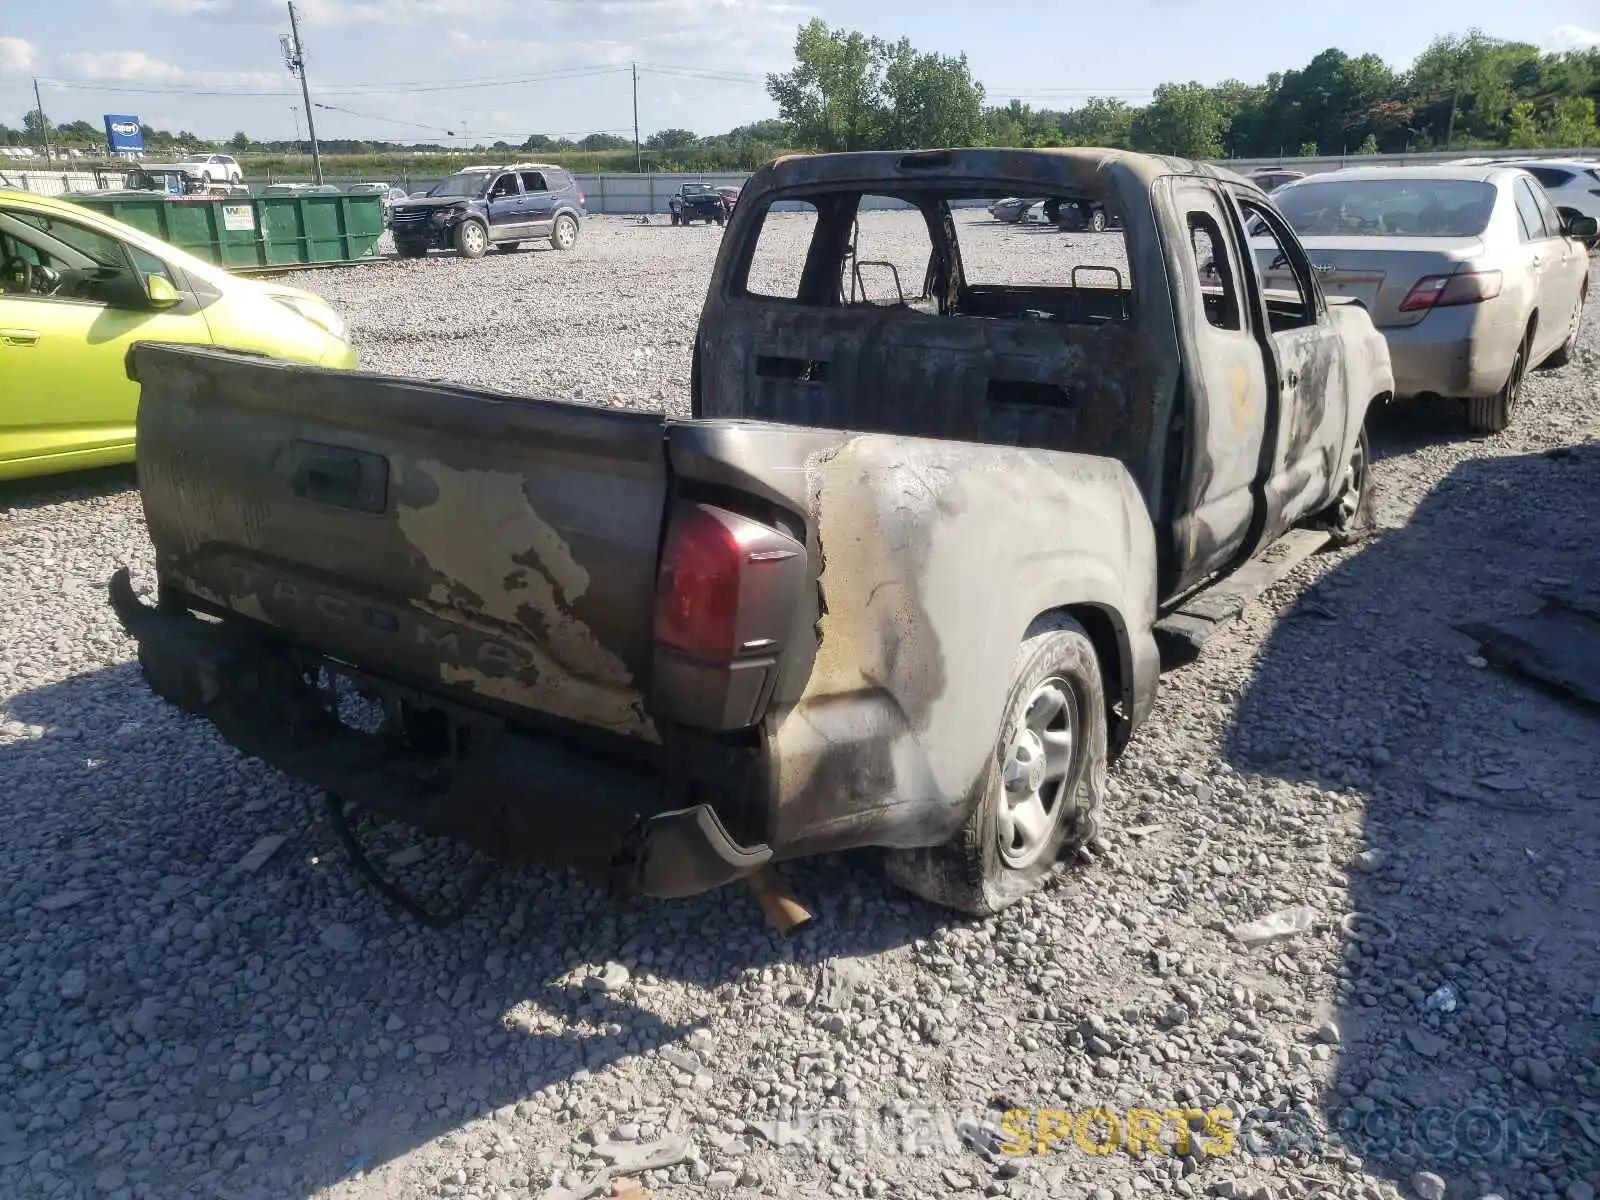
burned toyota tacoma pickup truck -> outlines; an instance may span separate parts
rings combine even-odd
[[[692,895],[749,875],[772,861],[856,847],[884,847],[891,877],[936,903],[992,913],[1032,889],[1089,830],[1112,758],[1151,709],[1160,671],[1157,623],[1183,636],[1216,614],[1208,598],[1310,527],[1339,540],[1357,534],[1370,497],[1364,415],[1392,386],[1385,346],[1361,308],[1326,303],[1294,234],[1262,192],[1238,176],[1182,160],[1075,148],[1063,151],[970,150],[784,157],[751,178],[720,248],[693,351],[690,419],[572,404],[148,343],[131,349],[128,368],[140,384],[138,478],[156,562],[155,603],[140,601],[125,570],[112,579],[111,598],[157,693],[210,720],[236,746],[350,804],[465,840],[503,858],[572,863],[651,897]],[[1118,214],[1123,258],[1089,263],[1048,259],[1068,238],[1028,255],[1023,283],[987,260],[985,202],[1016,193],[1104,204]],[[1244,230],[1258,219],[1278,242],[1296,286],[1265,293]]]

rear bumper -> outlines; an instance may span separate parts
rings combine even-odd
[[[1485,309],[1464,307],[1432,311],[1416,325],[1381,329],[1388,344],[1395,382],[1396,399],[1429,394],[1455,398],[1467,398],[1494,395],[1505,384],[1520,337],[1521,327],[1514,323],[1492,324]]]
[[[205,622],[188,611],[148,607],[135,596],[125,569],[110,580],[110,602],[125,630],[138,642],[140,664],[152,689],[170,703],[209,720],[230,744],[292,776],[363,808],[439,836],[455,837],[500,860],[544,862],[578,868],[619,890],[664,899],[699,894],[750,875],[773,857],[768,845],[739,845],[710,805],[672,806],[660,777],[610,758],[510,729],[496,719],[423,696],[402,686],[351,673],[347,676],[391,706],[410,704],[447,729],[455,755],[426,753],[414,745],[359,731],[339,718],[337,693],[309,682],[326,661],[297,653],[237,622]]]

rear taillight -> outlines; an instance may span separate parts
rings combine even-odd
[[[657,644],[703,661],[726,662],[732,659],[738,619],[740,585],[745,556],[737,529],[718,519],[711,509],[699,505],[680,508],[670,525],[659,572],[654,627]]]
[[[653,714],[690,726],[709,729],[744,728],[758,720],[771,690],[779,657],[796,624],[799,603],[811,582],[805,544],[777,528],[714,505],[680,499],[672,506],[658,572],[654,619],[655,650],[651,691]]]
[[[580,205],[586,204],[586,194],[580,187],[578,194]]]
[[[1500,294],[1502,277],[1499,271],[1459,272],[1449,275],[1434,275],[1421,278],[1412,287],[1399,305],[1401,312],[1427,311],[1435,308],[1476,304],[1495,298]]]

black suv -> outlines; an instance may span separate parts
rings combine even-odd
[[[522,163],[499,166],[476,166],[462,169],[427,195],[394,203],[389,220],[398,254],[403,257],[420,257],[430,249],[452,249],[465,258],[479,258],[492,245],[503,251],[515,250],[524,241],[547,238],[557,250],[570,250],[576,241],[584,214],[585,196],[569,172],[552,164]]]

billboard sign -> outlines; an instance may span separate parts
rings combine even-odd
[[[137,115],[105,114],[103,118],[109,152],[114,153],[142,152],[144,148],[144,141],[140,119]]]

